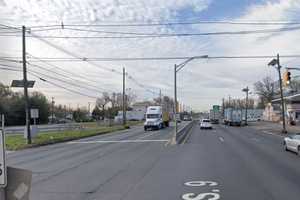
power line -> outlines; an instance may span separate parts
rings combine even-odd
[[[62,26],[67,27],[134,27],[155,26],[166,26],[185,25],[206,24],[221,24],[242,25],[292,25],[296,25],[300,24],[300,22],[298,21],[274,21],[269,20],[261,21],[220,21],[214,20],[216,21],[210,21],[196,20],[194,21],[173,22],[164,22],[144,23],[121,23],[117,22],[114,24],[65,24]],[[30,26],[32,27],[30,28],[39,28],[56,27],[60,27],[63,25],[59,24],[53,24],[51,25]]]
[[[31,69],[30,71],[37,74],[41,75],[45,77],[49,77],[48,78],[62,82],[66,84],[80,88],[82,88],[86,89],[90,91],[99,92],[97,93],[101,93],[104,92],[97,89],[93,89],[85,86],[86,85],[82,85],[72,82],[70,82],[66,80],[64,80],[60,78],[54,77],[50,75],[46,74],[36,71],[35,71]]]
[[[73,57],[78,58],[76,59],[80,58],[79,56],[62,48],[63,47],[57,47],[59,46],[55,45],[48,41],[47,40],[38,38],[40,40],[43,42],[44,42],[54,48],[67,54],[72,56]],[[119,72],[113,69],[110,69],[106,67],[100,66],[96,64],[89,62],[91,61],[85,60],[83,57],[83,61],[85,61],[94,66],[98,68],[105,69],[107,71],[115,73],[119,75],[122,75],[122,72]],[[139,83],[136,80],[134,81],[137,83]]]
[[[39,59],[39,58],[32,55],[28,53],[26,54],[28,54],[33,58],[48,65],[49,66],[57,69],[67,74],[69,74],[73,76],[75,76],[81,79],[82,80],[75,79],[66,75],[58,73],[54,71],[48,69],[44,69],[46,70],[57,74],[65,77],[69,79],[71,79],[75,81],[79,81],[88,85],[91,87],[99,89],[99,88],[105,90],[109,91],[108,90],[94,85],[87,84],[86,82],[100,84],[96,81],[95,81],[87,79],[87,77],[80,75],[64,69],[58,66],[47,62]],[[31,65],[42,68],[42,67],[37,65],[31,64]]]
[[[76,85],[79,86],[76,82],[80,82],[83,83],[85,88],[92,87],[90,88],[95,88],[93,89],[89,89],[97,92],[101,92],[99,93],[104,92],[97,89],[100,89],[98,88],[105,90],[107,89],[102,88],[92,85],[90,85],[83,81],[78,80],[63,74],[61,74],[55,71],[51,70],[39,65],[33,64],[32,64],[28,62],[29,65],[35,67],[36,67],[49,72],[52,73],[53,73],[62,77],[75,81],[75,86]],[[86,87],[87,86],[89,87]]]
[[[218,56],[208,56],[204,58],[203,55],[197,55],[193,56],[183,56],[163,57],[121,57],[117,58],[109,57],[86,57],[78,58],[50,57],[39,57],[39,60],[43,61],[52,62],[73,62],[100,61],[143,61],[162,60],[160,61],[169,60],[186,60],[191,58],[196,59],[206,59],[204,60],[211,59],[260,59],[273,58],[276,56],[274,55],[248,55]],[[282,55],[279,57],[286,58],[300,58],[300,54],[292,54],[288,55]],[[34,60],[30,60],[29,58],[30,62],[37,62]]]
[[[48,76],[42,73],[31,70],[27,72],[35,77],[36,77],[45,82],[47,82],[57,87],[62,88],[73,93],[74,93],[91,98],[95,98],[95,99],[98,97],[94,96],[88,95],[72,89],[65,87],[60,84],[57,84],[51,81],[47,80],[46,79],[39,76],[39,74],[44,76]],[[0,70],[4,70],[13,71],[22,72],[22,69],[15,66],[8,65],[2,64],[0,62],[0,66],[4,66],[5,67],[0,67]]]
[[[46,82],[59,88],[61,88],[73,93],[78,94],[82,96],[88,97],[90,98],[97,99],[97,97],[95,96],[88,95],[75,90],[71,89],[55,83],[51,81],[47,80],[46,79],[41,77],[37,75],[32,72],[27,72],[30,74],[33,76],[34,76],[45,82]]]
[[[129,36],[72,36],[42,35],[38,36],[28,35],[25,37],[32,37],[48,39],[133,39],[154,38],[158,38],[179,37],[183,37],[202,36],[223,35],[239,35],[258,34],[273,33],[284,32],[295,31],[300,29],[300,25],[295,27],[287,27],[275,29],[264,29],[258,30],[236,31],[228,31],[214,32],[192,33],[165,33],[167,34],[161,33],[153,33],[149,34],[145,33],[140,33],[145,35]],[[1,36],[15,37],[19,37],[22,35],[0,35]],[[124,33],[119,33],[120,35],[125,34],[129,34],[131,33],[127,33],[123,32]]]

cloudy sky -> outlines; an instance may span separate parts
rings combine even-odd
[[[156,97],[160,89],[164,95],[173,96],[173,65],[183,60],[146,61],[56,62],[37,62],[37,57],[50,58],[56,57],[65,58],[84,57],[88,58],[172,57],[208,55],[213,56],[266,55],[275,55],[279,53],[283,55],[300,54],[300,33],[297,29],[300,25],[279,24],[275,25],[205,24],[154,26],[100,26],[68,27],[82,30],[74,30],[48,27],[34,28],[34,26],[57,25],[61,24],[68,25],[135,24],[147,24],[173,22],[219,21],[250,22],[259,22],[264,21],[281,22],[300,21],[300,0],[194,0],[64,0],[0,0],[0,24],[18,27],[24,25],[31,28],[31,33],[27,33],[27,52],[33,64],[28,66],[29,70],[40,73],[39,76],[55,84],[46,83],[29,74],[29,79],[37,81],[34,89],[42,92],[49,98],[54,97],[57,103],[75,106],[84,106],[96,100],[92,97],[99,96],[101,91],[122,91],[122,77],[120,73],[124,66],[130,76],[136,80],[127,79],[127,87],[138,96],[138,100],[144,100]],[[248,86],[252,89],[253,83],[266,76],[277,77],[274,69],[266,66],[270,59],[203,59],[190,62],[178,75],[178,100],[198,110],[207,110],[214,104],[220,104],[222,98],[235,97],[243,97],[242,88]],[[97,36],[123,36],[114,32],[147,33],[169,34],[240,31],[274,29],[280,28],[295,28],[295,30],[272,33],[237,35],[220,35],[181,37],[141,38],[49,38],[38,39],[37,37],[52,36],[90,37]],[[21,39],[19,30],[9,30],[0,25],[0,57],[21,57]],[[12,79],[21,79],[22,73],[0,69],[0,81],[9,85]],[[282,58],[281,63],[285,66],[296,67],[300,65],[299,58]],[[5,62],[1,60],[0,64],[21,67],[19,63]],[[84,96],[67,91],[61,87],[67,88],[86,95]],[[142,83],[147,89],[140,87]]]

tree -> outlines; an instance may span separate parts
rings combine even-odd
[[[97,98],[96,103],[96,108],[97,106],[99,110],[102,110],[101,114],[100,112],[97,113],[102,115],[98,117],[101,117],[103,120],[105,116],[105,105],[106,107],[108,103],[112,101],[111,100],[109,94],[107,92],[103,92],[101,97]]]
[[[279,94],[278,88],[275,88],[274,83],[274,81],[268,76],[261,81],[256,82],[254,85],[254,89],[257,95],[259,96],[260,104],[265,106],[267,103],[271,102],[275,95]]]
[[[25,99],[23,94],[11,91],[8,86],[6,86],[0,83],[0,113],[4,114],[6,119],[5,121],[6,125],[24,125],[25,123]],[[49,110],[49,104],[46,98],[42,93],[38,92],[31,92],[29,98],[29,104],[31,108],[35,108],[39,109],[39,116],[38,123],[46,123],[48,122]]]

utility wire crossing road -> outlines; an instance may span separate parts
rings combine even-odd
[[[295,153],[283,151],[282,138],[273,135],[260,132],[248,127],[229,127],[221,125],[215,125],[213,130],[203,130],[196,124],[191,130],[185,144],[177,145],[165,145],[172,136],[172,127],[156,131],[143,132],[142,127],[137,127],[116,133],[93,137],[61,144],[25,150],[8,154],[8,165],[33,170],[32,200],[59,200],[63,199],[82,200],[89,200],[98,199],[111,200],[122,199],[126,200],[181,199],[187,200],[220,199],[266,200],[299,199],[300,195],[300,159]]]

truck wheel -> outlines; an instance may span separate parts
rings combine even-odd
[[[144,131],[147,131],[147,127],[144,127]]]

